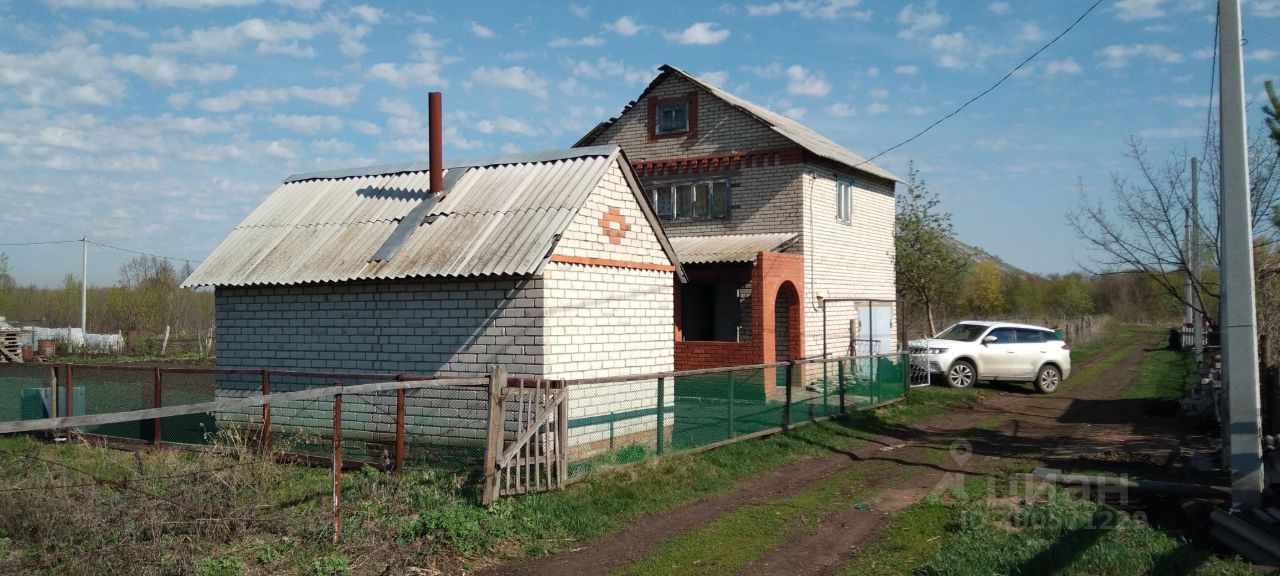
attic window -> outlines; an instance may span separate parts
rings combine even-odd
[[[697,97],[696,92],[690,92],[680,96],[665,98],[648,98],[648,126],[649,140],[652,142],[662,138],[678,137],[697,138]]]
[[[658,105],[655,114],[657,123],[655,133],[661,135],[687,132],[689,129],[688,102],[682,101],[673,103]]]

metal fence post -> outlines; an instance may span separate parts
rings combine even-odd
[[[65,415],[68,417],[74,416],[74,397],[73,370],[71,364],[65,364],[65,387],[66,391],[65,408]],[[68,427],[68,433],[72,430]]]
[[[338,543],[341,537],[341,520],[340,516],[341,502],[341,482],[343,459],[342,444],[341,417],[343,395],[339,393],[334,395],[333,402],[333,436],[332,440],[333,448],[332,473],[332,510],[333,542]]]
[[[557,431],[556,450],[558,487],[563,489],[567,483],[568,441],[568,425],[569,421],[568,408],[569,389],[562,379],[559,385],[561,389],[561,399],[557,407]]]
[[[271,407],[269,402],[262,405],[262,413],[261,451],[265,453],[270,451],[271,447]],[[270,378],[268,369],[262,369],[261,374],[261,395],[266,396],[270,395]]]
[[[406,421],[405,399],[405,389],[401,388],[396,391],[395,457],[395,473],[403,473],[405,468],[405,427]]]
[[[734,388],[735,384],[733,371],[727,372],[728,384],[727,421],[728,433],[728,438],[732,439],[735,435],[735,417],[734,412],[735,392]]]
[[[665,447],[665,419],[664,415],[665,401],[665,378],[659,377],[657,380],[657,397],[656,420],[657,427],[656,452],[660,455],[664,453]]]
[[[846,404],[844,361],[837,361],[837,368],[839,404],[839,408],[841,415],[847,411]]]
[[[790,414],[792,399],[792,387],[794,383],[795,376],[794,363],[787,363],[787,373],[785,389],[785,400],[782,415],[781,427],[784,432],[788,431],[790,423]]]
[[[499,480],[496,462],[502,453],[504,440],[504,422],[503,399],[507,375],[505,367],[497,365],[491,365],[487,396],[489,408],[487,427],[487,441],[484,459],[484,487],[482,499],[482,504],[487,506],[498,498]]]
[[[159,408],[163,406],[162,395],[162,370],[157,367],[154,371],[153,398],[153,408]],[[156,418],[152,419],[153,431],[153,445],[160,445],[162,440],[161,419]]]

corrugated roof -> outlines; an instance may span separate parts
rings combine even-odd
[[[799,234],[789,233],[769,234],[669,237],[670,242],[681,262],[685,264],[728,262],[750,262],[755,260],[757,253],[781,250],[797,238]]]
[[[448,171],[466,170],[440,202],[430,209],[424,223],[416,228],[388,261],[369,261],[411,211],[428,197],[429,173],[426,164],[403,164],[291,176],[235,229],[185,282],[186,286],[236,286],[360,280],[487,275],[530,275],[538,273],[559,237],[611,165],[623,157],[613,145],[453,162]],[[662,234],[655,219],[653,228]]]
[[[897,182],[904,182],[901,178],[850,150],[825,137],[808,127],[792,119],[739,97],[670,65],[663,65],[659,69],[664,73],[654,80],[642,94],[640,99],[664,79],[667,73],[677,74],[700,87],[730,105],[755,118],[779,134],[815,155],[848,167]],[[619,119],[614,118],[599,125],[578,143],[584,143],[592,140]]]

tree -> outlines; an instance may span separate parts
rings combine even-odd
[[[964,282],[964,301],[973,314],[984,317],[988,317],[1000,313],[1004,307],[1004,285],[1001,271],[998,264],[992,261],[983,261],[970,268]]]
[[[17,286],[11,272],[11,267],[9,261],[9,257],[7,253],[0,252],[0,291],[8,291],[13,290]]]
[[[1081,186],[1081,207],[1067,215],[1068,223],[1093,251],[1095,262],[1090,272],[1111,274],[1137,272],[1151,279],[1171,298],[1213,318],[1209,305],[1186,303],[1184,283],[1188,269],[1187,228],[1191,207],[1189,155],[1184,151],[1176,152],[1161,166],[1153,164],[1143,143],[1138,138],[1130,138],[1127,155],[1133,162],[1137,175],[1134,179],[1112,174],[1111,203],[1089,202]],[[1253,225],[1256,248],[1268,249],[1280,239],[1280,226],[1269,217],[1272,208],[1280,198],[1280,156],[1270,152],[1269,137],[1256,131],[1249,140],[1249,158]],[[1201,163],[1199,220],[1194,223],[1204,244],[1201,259],[1206,272],[1218,268],[1218,215],[1220,203],[1220,186],[1218,154],[1215,131],[1210,131],[1206,157]],[[1217,300],[1219,286],[1212,276],[1193,272],[1189,276],[1202,304]]]
[[[909,165],[906,193],[898,198],[895,238],[897,288],[902,297],[923,306],[927,320],[929,335],[938,333],[934,321],[934,311],[947,295],[955,291],[964,275],[968,262],[956,252],[951,241],[953,234],[950,214],[939,209],[940,201],[936,194],[931,193],[912,161]]]

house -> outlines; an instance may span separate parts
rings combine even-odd
[[[902,179],[796,121],[738,97],[669,65],[660,67],[661,74],[617,117],[600,124],[578,142],[577,146],[618,145],[626,152],[690,281],[675,287],[675,365],[678,370],[763,363],[819,355],[836,356],[892,352],[897,346],[894,252],[895,186]]]
[[[671,309],[680,266],[655,214],[651,211],[630,163],[617,146],[605,145],[444,163],[437,175],[441,189],[432,192],[429,163],[369,167],[291,176],[239,224],[183,284],[215,287],[217,367],[483,376],[493,364],[504,365],[511,374],[544,379],[587,378],[672,371],[674,363]],[[575,398],[569,416],[577,418],[655,408],[651,387],[637,396],[621,385],[592,387],[595,398]],[[256,377],[222,376],[217,383],[219,396],[252,395],[260,390]],[[608,426],[575,427],[571,443],[594,441]],[[652,418],[613,423],[620,435],[655,425]],[[484,423],[487,406],[481,403],[452,416]],[[329,426],[326,412],[314,414],[316,430]],[[368,433],[386,432],[369,423]],[[471,440],[482,439],[482,423]]]

